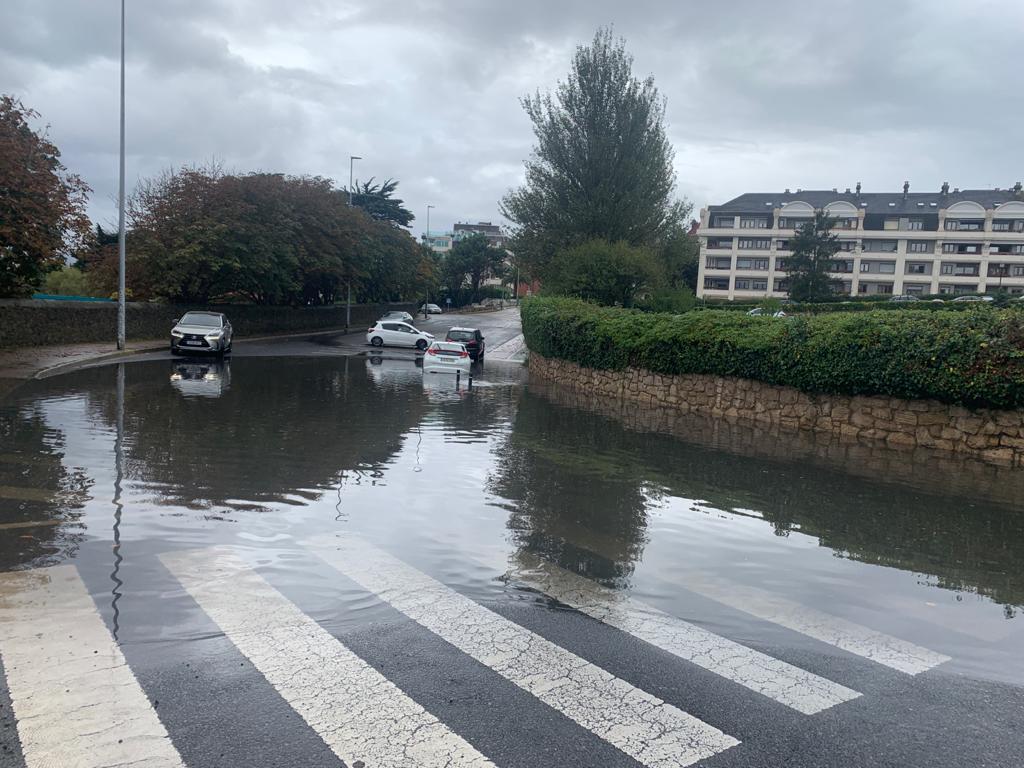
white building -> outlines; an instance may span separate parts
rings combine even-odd
[[[453,233],[449,232],[427,232],[422,235],[422,242],[432,249],[435,253],[447,253],[452,249],[454,241]]]
[[[881,294],[954,294],[992,292],[1001,289],[1024,295],[1024,197],[1020,181],[1010,190],[950,190],[947,183],[936,193],[910,193],[906,182],[902,193],[861,193],[859,183],[855,192],[788,190],[782,193],[746,193],[720,206],[711,206],[701,211],[698,296],[734,299],[787,295],[788,287],[786,261],[793,232],[822,208],[834,219],[841,250],[834,259],[832,276],[841,282],[842,292],[854,296]]]

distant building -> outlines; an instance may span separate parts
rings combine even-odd
[[[469,236],[475,234],[482,234],[487,237],[490,245],[494,247],[504,247],[507,237],[498,225],[495,225],[490,222],[480,222],[476,223],[455,223],[453,229],[453,235],[456,242]]]
[[[453,233],[447,232],[428,232],[423,234],[422,238],[422,242],[429,247],[436,253],[446,253],[452,249],[454,241]]]
[[[833,261],[832,276],[839,281],[840,292],[854,296],[885,294],[958,294],[992,292],[1000,289],[1024,295],[1024,198],[1020,181],[1012,189],[950,190],[947,183],[936,193],[911,193],[906,182],[902,193],[861,193],[859,183],[854,192],[790,190],[779,193],[749,193],[701,211],[698,296],[734,299],[786,295],[789,288],[786,263],[793,231],[822,209],[837,220],[833,232],[838,235],[840,250]]]

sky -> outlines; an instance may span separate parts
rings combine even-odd
[[[352,154],[358,180],[395,178],[421,233],[430,204],[430,230],[448,230],[455,221],[502,221],[497,201],[519,183],[533,144],[532,128],[518,100],[565,78],[575,47],[590,41],[598,27],[611,25],[635,57],[634,72],[652,76],[667,101],[666,125],[676,152],[677,194],[700,208],[747,192],[852,187],[860,180],[865,191],[935,190],[945,181],[958,188],[1007,187],[1024,176],[1024,95],[1021,85],[1024,1],[978,0],[960,3],[906,0],[767,3],[751,0],[694,3],[681,0],[398,0],[127,0],[127,182],[130,191],[139,180],[176,166],[217,161],[230,170],[322,175],[346,186]],[[12,93],[38,112],[68,166],[91,186],[90,216],[106,226],[117,221],[119,3],[115,0],[1,0],[0,93]]]

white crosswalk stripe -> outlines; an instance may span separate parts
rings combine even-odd
[[[208,549],[161,555],[161,560],[231,641],[348,766],[363,764],[377,768],[482,768],[493,764],[302,612],[234,554],[226,549]]]
[[[950,657],[915,644],[863,626],[837,616],[808,607],[758,588],[714,579],[704,574],[689,573],[679,586],[766,621],[777,624],[825,643],[907,674],[915,675],[948,661]]]
[[[454,646],[602,738],[642,764],[656,768],[689,765],[740,743],[729,735],[614,676],[604,670],[487,609],[406,564],[356,538],[327,536],[309,540],[304,543],[332,566]]]
[[[518,557],[524,567],[515,571],[515,577],[566,605],[639,638],[653,645],[788,706],[804,714],[812,714],[860,696],[858,692],[722,637],[659,610],[531,555],[523,554]]]
[[[0,574],[0,651],[27,768],[94,768],[135,765],[151,768],[182,768],[184,764],[154,710],[100,616],[74,565]]]

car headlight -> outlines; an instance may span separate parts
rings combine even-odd
[[[205,335],[206,340],[217,340],[221,338],[223,334],[222,330]]]
[[[182,332],[172,329],[171,332],[171,336],[177,338],[183,338],[184,334]]]

